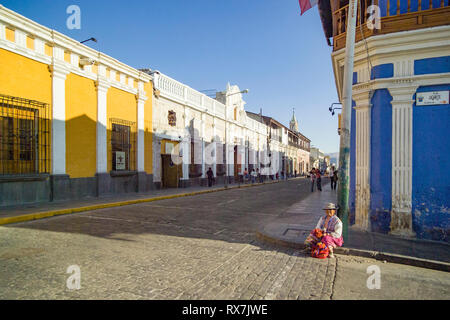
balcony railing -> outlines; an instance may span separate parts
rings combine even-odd
[[[411,30],[444,25],[450,25],[450,9],[448,0],[358,0],[358,9],[356,27],[356,42],[373,35],[386,34],[395,32]],[[333,12],[333,50],[335,51],[345,47],[346,37],[346,27],[349,7],[348,4]],[[381,21],[381,28],[370,30],[367,26],[367,20],[371,17],[367,12],[367,8],[372,5],[378,5],[380,9]]]

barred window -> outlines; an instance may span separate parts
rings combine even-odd
[[[112,168],[113,171],[135,171],[135,134],[136,130],[135,126],[135,122],[117,119],[110,119],[111,123],[111,136]]]
[[[24,99],[19,97],[6,96],[0,94],[0,175],[11,175],[49,173],[50,169],[50,128],[49,109],[48,104],[36,101]]]

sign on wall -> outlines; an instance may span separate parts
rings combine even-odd
[[[125,152],[120,151],[116,151],[116,170],[125,170],[126,167],[125,162]]]
[[[174,144],[172,143],[166,142],[165,145],[165,154],[172,154],[173,148],[174,148]]]
[[[416,105],[419,106],[428,105],[432,105],[449,104],[449,91],[434,91],[432,92],[420,92],[416,94]]]
[[[168,124],[171,126],[176,126],[176,112],[173,111],[173,110],[169,110],[171,111],[168,111]]]

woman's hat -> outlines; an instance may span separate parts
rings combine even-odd
[[[325,210],[337,210],[337,206],[333,203],[328,203],[326,207],[322,209]]]

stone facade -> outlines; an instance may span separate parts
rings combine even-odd
[[[232,182],[241,178],[245,168],[261,170],[261,160],[264,156],[267,137],[267,131],[264,125],[248,117],[244,108],[245,104],[241,91],[237,85],[228,85],[225,91],[218,93],[215,100],[163,74],[159,73],[154,75],[155,94],[153,100],[155,111],[153,115],[153,162],[154,182],[157,187],[185,187],[193,185],[206,185],[206,171],[211,168],[217,183]],[[168,179],[166,171],[171,169],[163,166],[164,156],[168,156],[173,160],[177,160],[180,167],[180,172],[176,183],[170,185],[163,180]],[[169,150],[160,148],[168,144],[175,145]],[[170,121],[169,113],[176,116],[176,121]]]

